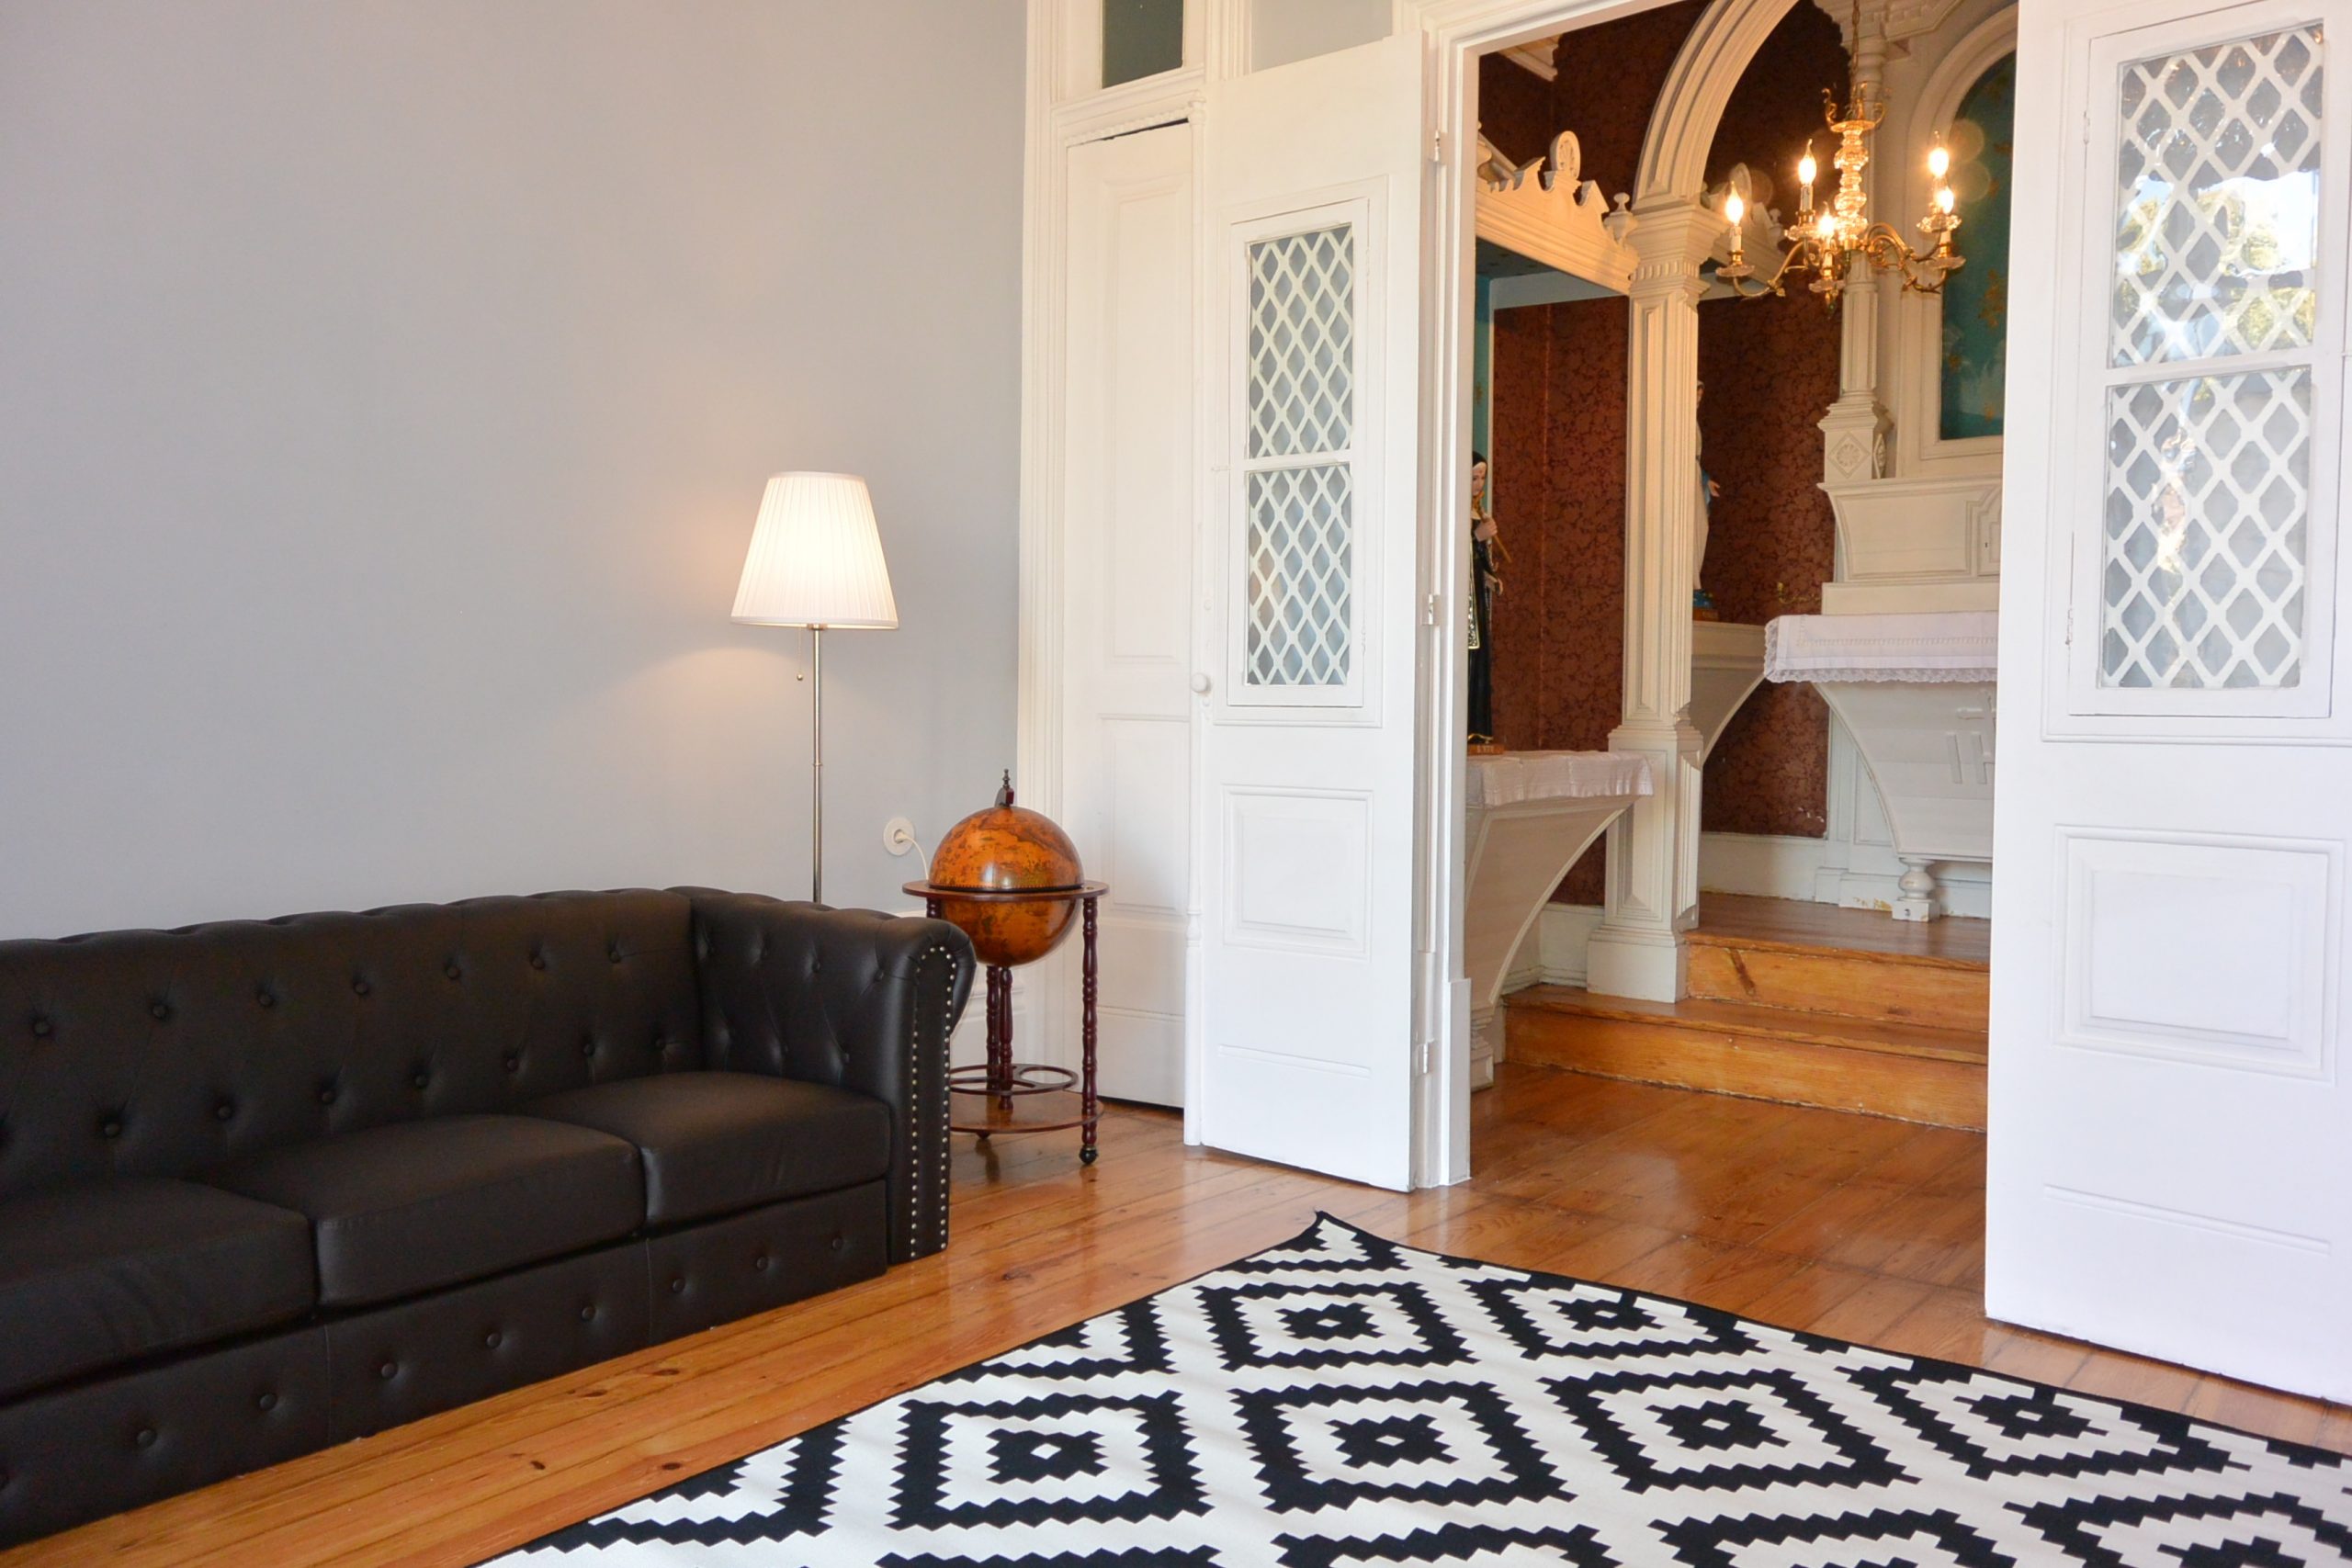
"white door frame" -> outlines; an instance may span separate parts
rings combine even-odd
[[[1469,985],[1462,974],[1464,892],[1463,700],[1469,430],[1477,57],[1498,49],[1654,8],[1667,0],[1395,0],[1396,28],[1419,29],[1431,42],[1424,113],[1438,132],[1424,210],[1419,398],[1423,518],[1419,569],[1423,626],[1415,672],[1419,738],[1415,869],[1416,1036],[1424,1058],[1415,1081],[1413,1181],[1446,1185],[1469,1177]],[[1051,813],[1060,807],[1063,716],[1058,682],[1064,527],[1059,506],[1066,282],[1061,274],[1068,149],[1075,143],[1183,119],[1200,138],[1205,83],[1247,70],[1249,0],[1198,0],[1183,69],[1091,95],[1072,91],[1073,61],[1088,51],[1066,0],[1031,0],[1024,254],[1017,760],[1025,802]],[[1645,140],[1636,195],[1653,205],[1696,204],[1707,149],[1730,93],[1763,39],[1799,0],[1715,0],[1679,54]],[[1676,572],[1674,513],[1659,512],[1647,530],[1629,529],[1627,708],[1671,714],[1688,703],[1687,570]],[[1611,852],[1663,889],[1646,907],[1652,984],[1663,953],[1667,983],[1679,983],[1678,906],[1695,874],[1695,783],[1661,792],[1671,803],[1617,830],[1626,840]],[[1695,423],[1695,390],[1689,420],[1667,409],[1646,423],[1657,434]]]
[[[1465,756],[1459,716],[1464,659],[1463,624],[1469,439],[1477,58],[1495,50],[1654,8],[1660,0],[1415,0],[1419,23],[1433,39],[1432,118],[1441,130],[1422,275],[1425,514],[1424,581],[1440,629],[1422,673],[1422,853],[1417,877],[1429,1037],[1436,1043],[1436,1070],[1416,1079],[1416,1182],[1430,1186],[1468,1179],[1469,987],[1460,975],[1466,885],[1463,873]],[[1619,988],[1673,999],[1680,987],[1679,921],[1696,889],[1697,765],[1680,732],[1688,730],[1690,520],[1678,502],[1690,487],[1667,485],[1658,508],[1628,513],[1624,718],[1612,745],[1634,739],[1644,720],[1675,771],[1661,773],[1659,794],[1611,831],[1610,924],[1618,927]],[[1681,272],[1696,277],[1697,213],[1706,154],[1732,91],[1761,43],[1799,0],[1715,0],[1684,43],[1651,115],[1635,183],[1634,209],[1651,231],[1635,230],[1637,294],[1648,271],[1661,317],[1673,314]],[[1696,425],[1695,367],[1688,378],[1663,377],[1657,407],[1634,406],[1629,424],[1630,496],[1642,493],[1642,474],[1668,472]],[[1681,348],[1695,355],[1695,294],[1679,307],[1690,313]]]

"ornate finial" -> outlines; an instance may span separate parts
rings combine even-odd
[[[999,808],[1011,807],[1014,802],[1014,792],[1010,780],[1010,773],[1008,768],[1003,773],[1001,784],[995,800],[995,804]]]

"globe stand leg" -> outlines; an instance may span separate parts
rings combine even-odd
[[[1082,902],[1082,953],[1081,1164],[1091,1166],[1098,1157],[1097,1139],[1100,1108],[1096,1081],[1097,1057],[1097,898],[1089,896]]]

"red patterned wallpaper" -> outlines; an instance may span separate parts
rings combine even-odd
[[[1801,287],[1781,299],[1709,301],[1701,306],[1700,357],[1704,465],[1723,490],[1711,513],[1711,536],[1702,577],[1725,620],[1760,624],[1778,614],[1818,612],[1821,584],[1834,575],[1835,519],[1821,489],[1820,419],[1838,395],[1839,322],[1815,296]],[[1817,837],[1826,833],[1828,725],[1826,705],[1811,686],[1766,683],[1735,717],[1706,764],[1701,825],[1708,830]],[[1811,137],[1826,167],[1829,144],[1822,117],[1821,88],[1846,89],[1847,62],[1838,24],[1817,6],[1799,5],[1781,22],[1733,94],[1709,157],[1709,181],[1720,181],[1740,161],[1775,182],[1766,200],[1792,220],[1798,197],[1793,166]]]
[[[1504,54],[1487,54],[1479,61],[1479,100],[1480,130],[1498,149],[1521,164],[1542,155],[1555,131],[1550,84]]]
[[[1496,508],[1511,557],[1494,626],[1498,737],[1510,748],[1601,748],[1622,703],[1626,306],[1611,299],[1496,314],[1492,457]],[[1726,619],[1763,620],[1785,608],[1815,608],[1833,561],[1834,522],[1819,489],[1819,418],[1837,390],[1837,325],[1809,294],[1801,300],[1711,303],[1702,310],[1702,426],[1708,467],[1724,489],[1713,515],[1706,580]],[[1631,187],[1648,115],[1681,41],[1705,5],[1686,0],[1565,37],[1552,94],[1553,124],[1577,131],[1589,176],[1611,193]],[[1811,688],[1765,688],[1733,724],[1710,761],[1703,826],[1726,830],[1819,835],[1826,830],[1826,715]],[[1774,168],[1791,165],[1818,118],[1818,87],[1844,80],[1838,27],[1814,6],[1796,6],[1768,41],[1732,97],[1714,156]],[[1531,124],[1533,74],[1489,60],[1480,77],[1487,134],[1504,152],[1523,159],[1539,151],[1548,132]],[[1601,856],[1597,847],[1566,878],[1555,897],[1584,904],[1601,900]]]
[[[1554,56],[1558,73],[1553,86],[1556,127],[1577,131],[1582,156],[1583,177],[1596,180],[1607,195],[1632,191],[1649,117],[1682,42],[1706,8],[1707,0],[1679,0],[1673,4],[1563,36]]]

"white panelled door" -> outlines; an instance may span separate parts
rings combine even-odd
[[[1211,85],[1208,107],[1205,399],[1204,610],[1193,686],[1203,698],[1194,867],[1203,909],[1189,1135],[1216,1146],[1398,1189],[1409,1184],[1413,1018],[1418,285],[1424,162],[1421,38],[1408,28],[1381,42]]]
[[[2017,177],[2001,657],[2000,779],[1996,804],[1987,1306],[1995,1316],[2309,1393],[2352,1399],[2352,1091],[2345,1040],[2346,852],[2352,831],[2352,670],[2340,632],[2348,222],[2352,222],[2352,0],[2215,6],[2209,0],[2025,0],[2018,61]]]
[[[1192,127],[1179,124],[1076,146],[1069,151],[1065,452],[1063,631],[1065,818],[1110,890],[1101,908],[1100,1087],[1105,1096],[1171,1106],[1182,1102],[1192,800],[1193,295],[1194,203]],[[1076,1017],[1058,1015],[1062,1060],[1075,1064]],[[1055,971],[1049,997],[1074,998],[1076,976]]]

